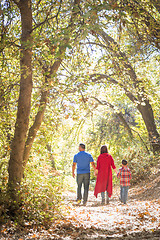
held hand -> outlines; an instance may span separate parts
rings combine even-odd
[[[98,171],[99,170],[95,169],[94,174],[96,177],[98,175]]]

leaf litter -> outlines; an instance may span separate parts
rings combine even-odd
[[[67,191],[63,195],[64,199],[64,203],[61,207],[62,215],[61,219],[53,220],[53,224],[46,228],[44,226],[38,227],[27,221],[25,225],[22,229],[16,228],[14,222],[10,222],[1,226],[0,233],[0,240],[10,239],[17,240],[39,239],[48,240],[54,239],[61,240],[61,239],[68,240],[75,239],[73,240],[106,239],[141,239],[141,240],[145,239],[160,240],[160,199],[148,200],[143,199],[139,200],[135,193],[135,189],[129,189],[129,198],[127,204],[123,205],[118,198],[119,192],[119,188],[115,188],[114,193],[108,205],[101,206],[101,199],[100,195],[97,199],[93,196],[93,191],[89,191],[89,200],[86,206],[76,204],[76,193]]]

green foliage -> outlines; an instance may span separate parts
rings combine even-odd
[[[0,197],[0,222],[2,223],[6,221],[10,218],[19,224],[23,226],[27,225],[37,225],[41,226],[42,225],[48,228],[54,219],[58,218],[60,215],[60,208],[62,204],[62,199],[61,194],[62,190],[61,181],[62,176],[57,175],[50,165],[46,163],[43,159],[35,159],[33,163],[29,162],[28,166],[26,167],[25,176],[21,185],[20,192],[21,201],[17,205],[17,209],[13,209],[12,202],[9,197],[7,193],[7,177],[2,175],[0,190],[1,188]]]
[[[157,159],[151,152],[150,154],[143,149],[143,147],[137,146],[132,146],[125,149],[124,148],[123,154],[123,158],[121,159],[126,159],[128,162],[128,167],[131,169],[132,177],[131,183],[134,184],[138,184],[143,180],[147,179],[151,174],[153,165],[155,165],[155,167],[157,163]]]
[[[127,99],[124,88],[135,94],[141,96],[125,70],[122,63],[123,57],[119,58],[111,52],[111,48],[119,49],[114,44],[108,48],[94,31],[102,28],[118,42],[120,50],[126,54],[128,61],[135,71],[138,80],[145,93],[145,97],[149,99],[154,111],[155,121],[158,131],[160,127],[159,114],[160,103],[159,98],[159,61],[158,44],[153,30],[159,19],[156,8],[151,1],[130,2],[126,1],[110,3],[112,1],[87,1],[80,2],[80,8],[76,11],[80,11],[74,24],[70,23],[71,11],[72,7],[69,2],[63,1],[32,1],[33,19],[33,58],[32,62],[33,78],[32,104],[30,116],[30,126],[32,126],[39,108],[41,92],[45,90],[49,92],[44,120],[35,140],[25,172],[21,187],[22,205],[17,213],[22,216],[25,221],[41,224],[47,224],[56,216],[61,204],[61,192],[65,189],[76,189],[71,176],[71,167],[74,154],[78,151],[79,142],[86,143],[87,151],[91,153],[96,161],[102,144],[107,144],[110,153],[114,158],[116,165],[120,167],[122,158],[126,158],[132,171],[132,183],[136,184],[150,174],[153,166],[157,163],[150,151],[147,132],[142,117],[136,109],[136,104]],[[0,56],[1,60],[0,71],[0,146],[2,163],[0,165],[0,183],[1,193],[0,221],[2,222],[9,218],[11,211],[10,201],[6,192],[8,175],[7,168],[10,151],[10,145],[13,138],[17,109],[17,102],[19,94],[20,71],[19,67],[20,59],[20,45],[21,27],[19,10],[12,1],[3,1],[3,11],[1,25],[1,42]],[[116,85],[104,79],[93,81],[90,75],[102,73],[112,77],[118,81],[120,85]],[[129,136],[128,132],[118,117],[117,113],[122,113],[133,134],[133,139]],[[58,72],[50,75],[55,60],[64,57]],[[109,107],[109,105],[100,106],[93,98],[95,96],[101,100],[112,104],[114,108]],[[145,12],[157,21],[147,27],[145,20],[148,15],[143,14]],[[50,160],[52,154],[58,173],[52,170]],[[95,178],[91,170],[92,187],[94,188]],[[51,148],[51,153],[47,149],[47,143]],[[17,217],[11,216],[16,221]],[[115,177],[113,182],[117,183]],[[71,31],[74,25],[75,30]],[[53,176],[59,173],[62,175]]]

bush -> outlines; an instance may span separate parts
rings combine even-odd
[[[125,153],[125,158],[128,162],[128,165],[131,170],[132,176],[131,184],[138,184],[141,180],[145,180],[146,179],[150,176],[152,171],[152,167],[156,165],[158,161],[158,157],[155,156],[151,153],[145,152],[140,149],[130,149],[132,148],[128,149],[127,153]]]
[[[7,193],[7,182],[1,187],[0,198],[0,224],[4,223],[10,219],[17,223],[17,224],[24,225],[28,222],[28,225],[44,225],[47,229],[54,220],[60,216],[60,207],[62,203],[61,194],[61,187],[59,183],[61,180],[61,176],[57,176],[50,166],[43,161],[42,160],[40,164],[30,163],[28,165],[25,172],[25,177],[21,184],[20,193],[21,199],[18,210],[17,208],[13,213],[13,205]]]

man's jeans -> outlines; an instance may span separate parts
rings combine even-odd
[[[82,174],[77,174],[77,186],[78,184],[77,191],[77,200],[81,200],[82,199],[82,195],[81,191],[82,185],[82,183],[84,187],[83,202],[85,203],[87,202],[88,196],[89,187],[90,179],[90,173],[86,173]]]
[[[128,194],[129,186],[120,186],[120,198],[123,203],[126,204],[128,196]]]

